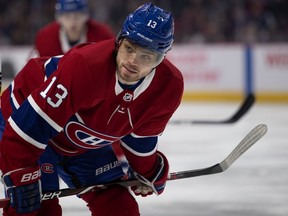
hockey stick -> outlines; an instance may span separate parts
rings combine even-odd
[[[218,120],[220,121],[214,120],[216,121],[210,120],[172,120],[168,123],[173,124],[229,124],[237,122],[240,118],[244,116],[252,106],[254,104],[255,100],[255,96],[251,93],[247,95],[246,98],[240,107],[234,115],[229,118],[225,120]]]
[[[264,136],[267,131],[267,126],[263,124],[260,124],[250,131],[242,140],[230,154],[221,162],[214,165],[210,167],[200,169],[183,171],[169,173],[168,180],[174,180],[193,177],[214,174],[218,173],[223,172],[229,168],[234,162],[255,143],[263,136]],[[72,189],[66,188],[68,189],[61,189],[57,191],[45,193],[42,196],[42,200],[46,200],[55,198],[59,198],[74,195],[80,195],[93,190],[97,190],[109,187],[115,185],[121,185],[126,187],[140,184],[138,180],[129,180],[125,181],[112,182],[102,185],[97,185]],[[9,205],[10,200],[6,198],[7,199],[0,199],[0,209]]]

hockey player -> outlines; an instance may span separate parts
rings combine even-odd
[[[66,53],[69,49],[78,44],[85,42],[97,42],[102,40],[109,39],[115,37],[113,32],[108,26],[104,24],[91,19],[88,12],[88,6],[86,0],[58,0],[55,7],[56,11],[56,21],[53,22],[42,28],[37,34],[35,40],[35,48],[38,56],[51,56],[60,55]]]
[[[108,40],[93,44],[82,44],[72,49],[62,57],[43,57],[31,59],[1,96],[1,104],[4,119],[7,119],[0,147],[0,167],[7,197],[10,198],[11,205],[4,209],[4,215],[61,215],[62,211],[58,199],[41,201],[41,192],[59,190],[58,173],[69,187],[87,186],[122,179],[124,175],[121,165],[111,147],[111,143],[119,141],[129,162],[129,175],[141,181],[143,185],[132,189],[136,195],[146,196],[153,193],[161,194],[164,189],[169,169],[169,165],[165,155],[157,150],[158,136],[162,134],[168,121],[179,105],[183,91],[183,79],[180,71],[164,57],[172,47],[174,30],[172,14],[150,3],[146,3],[128,15],[116,39]],[[80,196],[86,202],[91,214],[101,216],[108,215],[129,216],[140,215],[137,202],[127,188],[120,186],[114,186],[101,191],[89,192]]]

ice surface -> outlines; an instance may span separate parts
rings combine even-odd
[[[230,168],[223,173],[167,182],[167,188],[162,195],[143,198],[137,198],[143,216],[284,216],[288,215],[288,104],[260,104],[256,103],[244,117],[234,124],[222,125],[168,125],[164,133],[159,140],[159,149],[166,154],[169,159],[171,172],[192,169],[203,168],[221,162],[234,148],[248,132],[258,124],[265,123],[268,127],[267,134],[238,159]],[[230,117],[238,108],[239,104],[229,103],[187,103],[183,103],[173,117],[173,119],[210,120],[221,120]],[[79,216],[90,215],[83,201],[75,197],[61,198],[64,216]]]

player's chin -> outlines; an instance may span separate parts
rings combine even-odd
[[[130,82],[134,82],[138,79],[136,77],[128,73],[129,74],[126,73],[122,74],[122,76],[123,80],[129,83]]]
[[[139,75],[135,75],[128,73],[123,73],[121,71],[119,75],[123,81],[127,84],[130,83],[134,83],[139,79],[138,76]]]

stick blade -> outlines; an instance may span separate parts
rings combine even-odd
[[[169,124],[179,125],[182,124],[222,124],[231,124],[236,122],[245,115],[252,106],[256,100],[254,94],[250,93],[251,94],[248,94],[243,102],[235,114],[227,119],[223,120],[183,120],[185,119],[177,120],[173,120],[169,121]]]
[[[260,139],[265,135],[268,129],[267,125],[263,124],[259,124],[249,132],[235,148],[220,164],[221,168],[222,166],[223,171],[230,167],[233,163],[253,145]]]
[[[225,120],[218,120],[220,121],[214,120],[216,121],[210,120],[196,120],[191,123],[196,124],[229,124],[237,122],[237,121],[245,115],[252,106],[254,104],[255,100],[255,96],[251,93],[252,94],[249,94],[241,105],[240,107],[234,115],[229,118]]]

